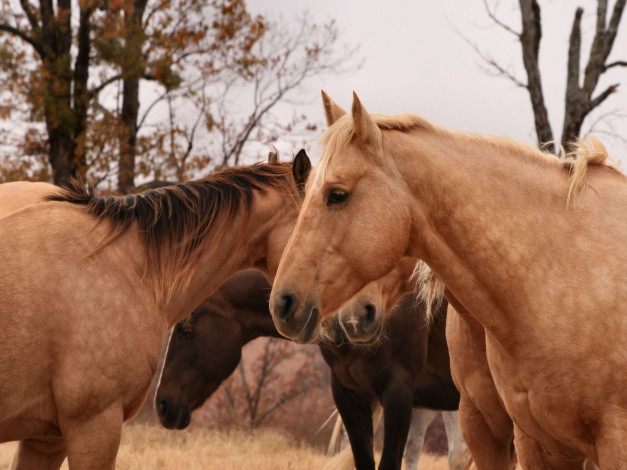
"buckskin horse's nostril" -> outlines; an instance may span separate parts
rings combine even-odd
[[[295,296],[290,293],[286,293],[281,296],[277,306],[278,308],[278,315],[281,320],[285,321],[289,321],[293,316],[295,312],[297,304],[297,300]]]

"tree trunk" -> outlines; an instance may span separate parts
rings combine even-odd
[[[522,48],[523,62],[528,76],[527,88],[530,96],[534,117],[535,126],[538,144],[541,147],[554,140],[548,116],[548,112],[544,102],[539,65],[539,48],[542,32],[540,12],[540,8],[536,0],[520,0],[521,15],[522,21],[522,31],[520,38]],[[550,143],[547,147],[548,150],[554,151],[554,146]]]
[[[142,25],[142,20],[148,0],[139,0],[134,2],[134,7],[130,13],[125,13],[126,47],[127,56],[123,62],[123,98],[121,114],[121,118],[124,130],[120,137],[120,156],[118,178],[118,190],[124,194],[131,192],[135,187],[134,179],[137,136],[137,123],[139,108],[139,88],[140,78],[145,75],[145,66],[142,49],[145,40]]]

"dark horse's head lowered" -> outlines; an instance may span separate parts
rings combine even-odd
[[[183,429],[189,425],[192,411],[201,406],[204,402],[236,368],[241,358],[242,346],[259,336],[269,336],[280,337],[268,312],[267,317],[261,317],[254,312],[268,310],[267,295],[248,295],[246,291],[270,293],[270,286],[262,275],[251,276],[248,271],[242,271],[231,278],[197,308],[189,318],[177,324],[172,331],[164,365],[155,399],[155,408],[163,426],[169,429]],[[255,325],[247,325],[253,321]]]

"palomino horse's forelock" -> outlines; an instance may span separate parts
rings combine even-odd
[[[151,277],[156,297],[159,301],[168,301],[177,290],[188,285],[194,274],[191,269],[200,254],[199,248],[203,240],[220,223],[227,223],[243,210],[250,211],[255,191],[264,192],[269,189],[283,191],[287,194],[293,194],[295,190],[292,179],[291,163],[265,163],[242,167],[229,168],[201,179],[177,185],[148,190],[138,194],[122,196],[97,197],[90,186],[86,187],[78,179],[60,194],[47,197],[48,201],[63,201],[86,206],[88,212],[101,220],[108,220],[111,225],[108,235],[99,243],[94,252],[98,252],[128,230],[133,223],[137,223],[140,235],[143,240],[146,256],[145,275]]]
[[[355,134],[352,117],[349,113],[338,118],[325,132],[320,139],[320,144],[325,146],[324,150],[317,168],[314,184],[321,182],[324,178],[328,164],[332,156],[336,154],[344,148],[349,145]],[[386,130],[395,130],[404,131],[416,128],[435,130],[436,126],[430,123],[425,119],[415,114],[409,113],[395,116],[379,114],[372,114],[370,115],[379,129]]]
[[[619,168],[610,160],[606,150],[602,143],[592,136],[587,137],[574,143],[575,150],[567,155],[562,160],[557,158],[553,155],[539,150],[529,145],[520,143],[508,138],[497,136],[490,136],[480,135],[469,132],[450,130],[432,123],[418,115],[410,113],[397,115],[369,114],[380,130],[396,130],[404,132],[414,129],[422,129],[428,132],[436,133],[441,137],[453,140],[471,138],[493,146],[498,151],[509,154],[514,154],[529,161],[533,161],[543,166],[561,166],[569,172],[570,176],[569,186],[567,194],[566,209],[586,187],[586,179],[587,167],[591,165],[605,165],[622,174]],[[319,186],[324,180],[329,163],[333,157],[344,150],[351,142],[355,135],[353,119],[349,113],[338,118],[325,132],[320,139],[320,143],[324,147],[314,180],[314,185]]]

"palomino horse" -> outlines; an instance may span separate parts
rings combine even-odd
[[[369,115],[355,95],[350,115],[325,98],[326,114],[338,117],[323,137],[326,146],[315,176],[310,182],[297,225],[283,254],[271,296],[271,309],[278,331],[297,339],[312,318],[325,318],[367,283],[388,273],[404,255],[424,259],[461,305],[485,328],[486,354],[494,382],[507,412],[528,438],[519,443],[529,452],[543,453],[544,465],[560,469],[580,466],[586,456],[604,469],[621,469],[627,459],[627,350],[623,346],[627,331],[627,247],[623,242],[627,234],[627,181],[622,172],[603,164],[607,157],[604,147],[592,137],[578,146],[578,158],[560,160],[510,140],[447,130],[412,114],[397,116]]]
[[[300,192],[297,185],[304,182],[311,164],[302,151],[292,164],[274,163],[228,169],[197,181],[123,197],[97,198],[78,186],[53,197],[54,201],[31,205],[0,219],[0,342],[3,351],[0,360],[0,441],[21,440],[13,468],[58,468],[66,455],[71,469],[114,469],[123,421],[133,416],[144,400],[157,365],[161,344],[166,331],[235,271],[255,265],[273,273],[298,211]]]
[[[387,338],[375,347],[320,344],[320,350],[331,369],[333,395],[347,430],[358,470],[374,468],[372,443],[373,429],[371,410],[375,401],[383,405],[385,418],[383,455],[379,469],[399,469],[412,415],[412,406],[455,411],[460,397],[450,377],[443,318],[429,331],[425,324],[423,303],[416,305],[412,295],[404,298],[386,320],[383,335]],[[178,323],[172,332],[164,365],[155,399],[155,407],[164,427],[181,429],[189,425],[191,412],[200,406],[237,367],[244,344],[259,336],[279,337],[269,312],[267,300],[271,287],[258,271],[244,271],[232,277],[194,311],[189,320]],[[451,462],[461,461],[460,455],[465,447],[458,432],[457,415],[445,416],[449,443],[449,458]],[[415,468],[426,428],[431,420],[424,419],[423,413],[414,413],[412,424],[417,434],[405,463]]]

